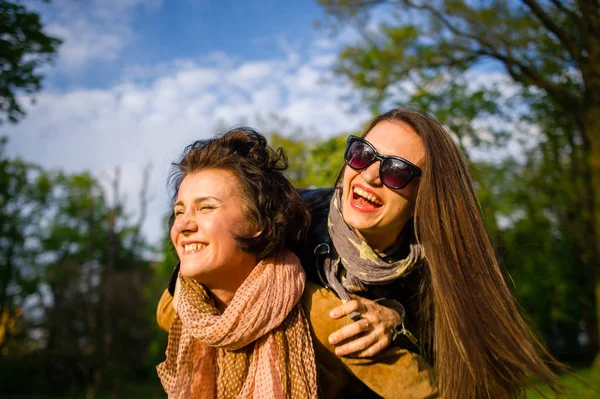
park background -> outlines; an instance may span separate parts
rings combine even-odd
[[[600,3],[596,0],[389,0],[308,0],[288,1],[266,0],[0,0],[0,197],[0,397],[54,397],[164,397],[154,367],[165,358],[166,334],[155,325],[155,306],[176,261],[166,240],[170,193],[166,184],[171,163],[191,141],[221,133],[231,126],[249,125],[268,135],[272,145],[285,147],[290,161],[288,176],[298,188],[331,186],[340,167],[346,135],[359,133],[369,118],[396,105],[430,111],[452,131],[467,157],[489,231],[510,285],[532,324],[557,358],[569,364],[588,387],[565,375],[565,381],[579,390],[575,397],[596,397],[599,388],[600,232]]]

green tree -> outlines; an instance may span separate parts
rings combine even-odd
[[[40,168],[17,159],[9,159],[5,157],[6,138],[1,138],[0,143],[0,356],[8,354],[11,340],[18,332],[15,326],[15,320],[19,318],[25,299],[36,291],[37,285],[41,277],[34,265],[40,250],[39,240],[27,239],[38,234],[40,227],[39,222],[49,200],[50,186],[47,174]]]
[[[342,164],[347,134],[324,139],[307,133],[306,128],[295,126],[288,120],[276,114],[270,114],[265,117],[257,117],[258,130],[268,138],[269,144],[274,150],[280,147],[285,150],[288,161],[288,168],[285,173],[294,186],[300,188],[316,188],[333,186]]]
[[[523,0],[519,1],[493,0],[474,2],[451,0],[318,0],[328,12],[344,23],[353,23],[362,34],[363,41],[343,49],[336,70],[363,93],[365,102],[377,110],[384,104],[408,102],[414,93],[409,90],[409,96],[400,96],[408,81],[418,89],[431,90],[437,78],[467,79],[474,67],[481,67],[487,63],[502,66],[510,78],[522,89],[521,106],[527,104],[532,115],[542,117],[548,114],[541,104],[549,104],[555,117],[579,155],[584,166],[569,176],[583,176],[575,186],[579,197],[575,202],[583,212],[577,223],[588,235],[576,246],[588,248],[583,274],[594,275],[595,311],[587,320],[595,320],[595,340],[597,350],[600,303],[600,269],[597,265],[600,242],[600,3],[596,0]],[[377,31],[363,28],[375,6],[394,22],[383,24]],[[556,129],[542,129],[545,139],[559,133]],[[600,356],[596,362],[600,368]]]
[[[588,283],[589,277],[583,273],[585,264],[584,253],[578,251],[578,237],[571,230],[574,226],[573,220],[568,220],[568,213],[572,213],[576,205],[570,197],[575,193],[564,189],[565,176],[554,167],[553,145],[547,142],[530,150],[526,162],[507,159],[500,164],[484,162],[474,162],[473,167],[476,171],[478,194],[482,207],[494,209],[492,216],[496,223],[485,220],[492,236],[500,238],[496,242],[502,263],[507,267],[511,278],[506,278],[509,284],[514,283],[514,289],[520,303],[531,317],[553,352],[567,360],[577,362],[589,357],[586,353],[587,348],[581,345],[578,339],[583,321],[587,336],[594,337],[589,330],[587,314],[593,309],[593,285]]]
[[[29,10],[19,1],[0,0],[0,123],[7,119],[14,123],[25,115],[24,111],[18,97],[19,93],[30,95],[37,93],[41,89],[43,78],[41,71],[44,66],[53,61],[56,55],[57,50],[62,41],[59,39],[45,34],[38,14]]]
[[[5,393],[63,393],[66,387],[74,391],[86,388],[89,397],[102,387],[110,388],[118,396],[124,396],[125,380],[150,377],[157,360],[148,356],[148,348],[153,339],[154,315],[157,298],[148,290],[154,274],[153,264],[146,259],[151,249],[145,242],[139,230],[145,216],[147,197],[143,188],[135,218],[125,212],[124,200],[119,191],[120,174],[116,173],[110,188],[104,186],[88,173],[70,174],[42,169],[5,156],[3,140],[0,144],[0,302],[1,309],[0,328],[0,385]],[[147,187],[149,169],[141,186]]]
[[[302,188],[316,188],[329,187],[333,186],[342,165],[344,149],[347,135],[336,136],[328,139],[313,140],[306,136],[298,135],[291,136],[272,132],[269,136],[269,144],[274,148],[280,147],[284,149],[288,158],[289,165],[285,173],[295,187]]]
[[[132,222],[125,213],[118,186],[119,174],[115,175],[110,193],[87,173],[70,175],[58,173],[53,178],[52,200],[41,237],[46,262],[37,261],[45,273],[43,286],[53,302],[43,310],[45,335],[44,350],[48,359],[61,368],[56,378],[66,378],[69,386],[87,386],[88,392],[93,393],[102,385],[110,387],[118,393],[123,387],[123,378],[144,370],[147,365],[143,363],[151,335],[153,319],[147,317],[148,298],[144,296],[144,287],[151,281],[153,273],[149,262],[144,259],[143,253],[146,248],[139,235],[140,222]],[[141,215],[144,209],[136,209]]]

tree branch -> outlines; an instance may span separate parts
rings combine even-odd
[[[351,24],[354,28],[359,34],[363,40],[364,40],[373,47],[378,50],[381,50],[380,46],[379,46],[374,38],[370,35],[365,26],[361,26],[361,24],[357,22],[358,23]]]
[[[519,62],[513,58],[496,52],[488,52],[484,50],[480,54],[492,57],[504,63],[508,70],[510,75],[517,81],[519,81],[527,85],[527,78],[535,86],[547,92],[550,97],[552,98],[565,109],[574,113],[574,115],[579,115],[579,108],[581,104],[580,99],[570,94],[567,90],[549,82],[545,79],[533,69]]]
[[[532,68],[521,61],[507,54],[503,54],[490,43],[481,35],[477,36],[460,30],[439,11],[429,4],[418,5],[408,0],[404,0],[405,4],[410,7],[428,12],[439,21],[451,32],[458,37],[466,38],[472,41],[480,47],[475,49],[461,48],[455,44],[454,47],[468,54],[492,57],[505,64],[511,76],[522,83],[527,84],[525,78],[527,78],[536,86],[544,90],[562,106],[566,109],[572,109],[580,102],[566,90],[561,88],[545,79]]]
[[[568,15],[572,22],[577,23],[578,20],[579,22],[579,16],[572,10],[568,8],[559,0],[550,0],[557,8],[561,10],[567,15]]]
[[[564,45],[574,59],[580,64],[583,62],[581,51],[575,39],[564,30],[559,27],[541,7],[536,0],[522,0],[545,27],[557,37],[560,42]]]
[[[597,36],[600,32],[600,2],[597,0],[579,0],[578,2],[580,11],[582,16],[581,20],[585,22],[584,24],[580,24],[580,28],[582,28],[582,34],[584,37],[587,35]]]
[[[142,226],[145,220],[149,201],[148,192],[149,181],[152,167],[152,163],[148,163],[144,168],[143,172],[142,181],[142,185],[140,191],[139,197],[140,207],[140,211],[137,222],[136,221],[134,236],[132,240],[132,244],[131,251],[134,256],[136,251]]]

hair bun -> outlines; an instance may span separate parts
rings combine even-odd
[[[282,148],[274,150],[268,146],[266,138],[250,127],[239,127],[229,131],[221,137],[225,145],[233,150],[242,156],[250,159],[260,167],[265,169],[282,171],[288,168],[287,156]]]

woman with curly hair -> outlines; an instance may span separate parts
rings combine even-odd
[[[170,327],[166,360],[157,367],[158,374],[169,398],[317,398],[315,361],[308,324],[299,301],[305,285],[305,275],[297,257],[286,248],[303,237],[309,222],[309,215],[304,202],[281,172],[288,165],[284,153],[272,151],[267,145],[265,138],[252,129],[233,129],[219,138],[197,141],[186,148],[171,177],[174,189],[171,239],[179,259],[179,270],[176,276],[174,310]]]

